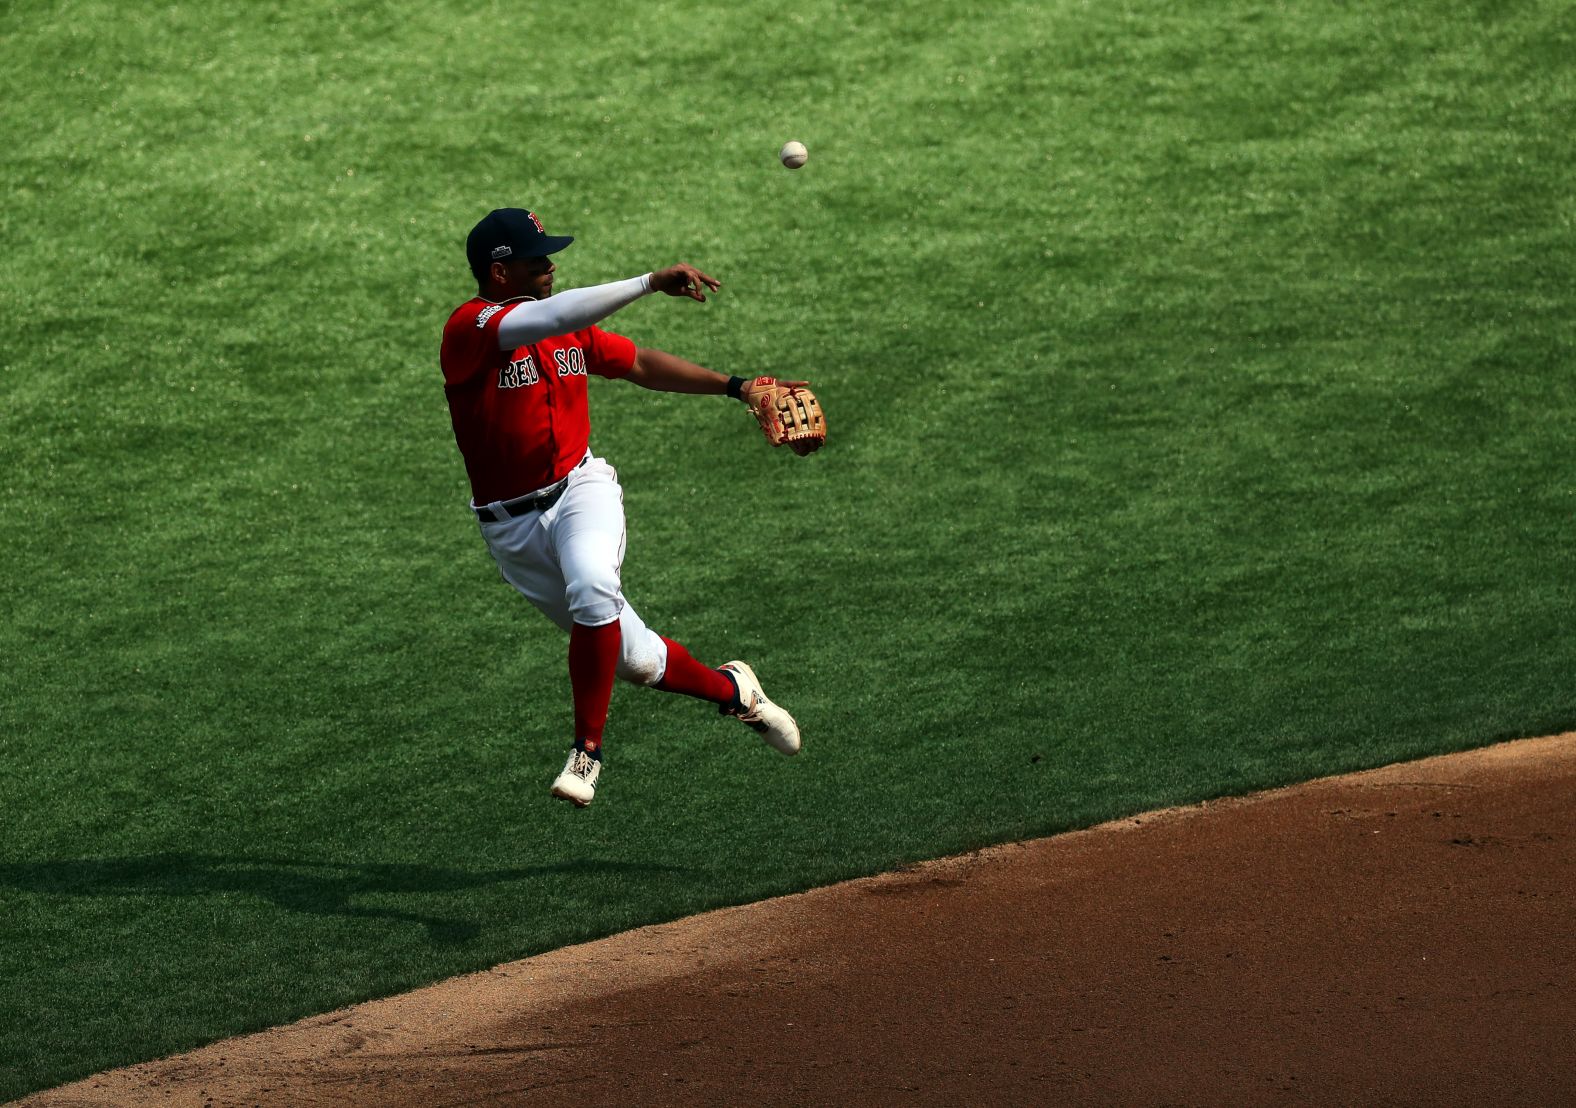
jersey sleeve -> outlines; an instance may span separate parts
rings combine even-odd
[[[624,336],[594,327],[587,329],[585,346],[589,371],[604,378],[617,379],[628,375],[634,367],[638,345]]]

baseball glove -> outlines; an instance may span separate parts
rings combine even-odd
[[[787,445],[800,456],[814,452],[824,444],[826,437],[826,419],[817,398],[802,382],[783,383],[771,377],[761,376],[745,384],[740,391],[740,396],[755,416],[769,444],[773,446]]]

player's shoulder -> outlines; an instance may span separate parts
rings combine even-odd
[[[507,306],[476,296],[464,302],[454,309],[445,325],[445,333],[470,327],[484,328],[488,319]]]
[[[443,328],[440,347],[440,361],[447,383],[454,384],[472,377],[477,370],[489,362],[498,349],[496,341],[496,322],[490,329],[487,322],[509,305],[493,302],[478,296],[463,302],[451,313]]]

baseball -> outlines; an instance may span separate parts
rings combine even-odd
[[[802,167],[808,159],[808,150],[800,141],[788,141],[782,146],[779,156],[782,163],[786,168],[795,169]]]

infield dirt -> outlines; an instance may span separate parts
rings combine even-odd
[[[175,1057],[107,1073],[20,1102],[28,1105],[445,1104],[1215,1103],[1576,1104],[1576,734],[1519,742],[1130,819],[614,936]]]

